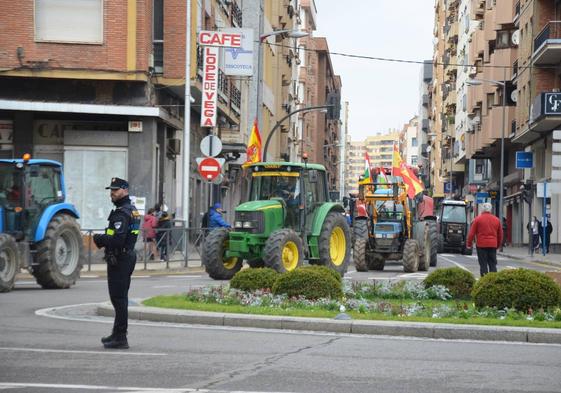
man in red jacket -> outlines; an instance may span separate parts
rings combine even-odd
[[[497,262],[496,255],[497,249],[501,246],[503,238],[503,231],[502,226],[498,218],[491,213],[492,207],[491,203],[483,203],[481,206],[483,211],[472,223],[470,231],[467,240],[467,248],[472,248],[472,243],[475,236],[477,245],[477,254],[480,267],[480,275],[482,277],[489,272],[497,272]]]

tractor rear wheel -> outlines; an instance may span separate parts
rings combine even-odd
[[[37,246],[37,252],[35,258],[37,265],[32,272],[38,284],[47,289],[57,289],[68,288],[74,284],[79,277],[81,269],[84,263],[84,257],[83,241],[79,226],[75,218],[66,214],[63,214],[54,216],[49,224],[43,241],[39,242]]]
[[[279,229],[271,234],[265,244],[263,258],[265,266],[273,269],[281,273],[292,271],[303,265],[304,257],[302,241],[301,239],[295,231],[291,229]]]
[[[360,238],[356,238],[353,248],[353,259],[356,270],[360,272],[368,272],[368,266],[366,260],[366,250],[368,239]]]
[[[18,248],[14,238],[6,234],[0,234],[0,292],[8,292],[13,288],[16,276],[19,271],[20,264]]]
[[[331,212],[326,217],[323,223],[319,239],[319,254],[320,264],[336,271],[342,276],[346,273],[351,256],[351,236],[349,227],[345,217],[341,214],[336,212]]]
[[[209,233],[205,239],[204,242],[202,254],[202,263],[210,277],[216,280],[230,280],[242,267],[243,263],[243,259],[235,257],[225,258],[224,255],[229,246],[229,230],[225,228],[216,228]]]
[[[429,235],[431,243],[431,250],[430,267],[436,267],[437,265],[437,256],[439,244],[439,236],[437,228],[437,225],[435,221],[428,221],[429,231]]]
[[[419,243],[414,239],[406,239],[403,252],[403,262],[404,272],[409,273],[418,271],[419,265]]]

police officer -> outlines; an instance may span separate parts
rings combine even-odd
[[[112,334],[101,339],[105,348],[125,349],[129,348],[127,338],[128,316],[128,294],[131,278],[136,262],[136,254],[134,248],[138,236],[140,225],[140,214],[132,204],[128,194],[129,185],[128,181],[114,177],[109,187],[111,199],[116,208],[111,212],[108,218],[109,224],[104,234],[96,234],[93,239],[97,247],[105,249],[105,260],[107,264],[108,285],[110,298],[115,311],[115,317]]]

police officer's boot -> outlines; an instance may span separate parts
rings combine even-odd
[[[109,336],[106,336],[101,338],[101,342],[104,344],[113,340],[114,335],[113,331]]]
[[[103,344],[106,349],[128,349],[129,347],[126,335],[113,335],[112,340],[104,343]]]

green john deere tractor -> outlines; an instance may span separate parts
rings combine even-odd
[[[210,277],[219,280],[232,278],[241,268],[244,260],[252,267],[269,267],[281,272],[292,271],[308,260],[309,264],[324,265],[344,275],[350,261],[351,249],[351,236],[342,205],[328,200],[328,192],[325,167],[317,164],[280,162],[261,162],[248,167],[251,179],[248,201],[238,206],[235,211],[235,221],[232,229],[221,228],[211,231],[205,240],[202,255],[202,261]]]

